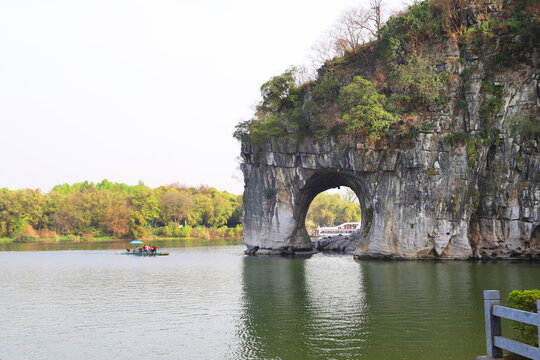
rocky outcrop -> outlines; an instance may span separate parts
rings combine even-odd
[[[349,236],[340,236],[326,237],[321,239],[315,240],[312,243],[314,251],[321,252],[333,252],[349,254],[353,254],[358,247],[361,233],[357,233]]]
[[[357,194],[362,210],[362,227],[351,242],[316,244],[320,249],[334,249],[347,252],[353,247],[356,256],[412,258],[477,258],[540,257],[540,154],[538,132],[528,132],[523,127],[530,123],[538,127],[540,111],[539,45],[530,40],[526,44],[521,37],[501,34],[496,43],[485,44],[473,43],[461,48],[455,39],[449,38],[423,50],[441,70],[451,74],[448,84],[449,104],[433,115],[431,127],[418,132],[414,138],[403,141],[392,140],[374,145],[358,144],[344,137],[319,140],[304,138],[298,141],[274,139],[255,147],[247,138],[242,143],[242,168],[245,183],[244,200],[244,242],[250,247],[259,246],[258,253],[277,253],[309,250],[313,247],[304,225],[306,213],[313,198],[322,191],[342,186],[350,187]],[[496,72],[489,68],[492,64],[482,60],[496,55],[499,50],[514,48],[527,60]],[[477,13],[470,9],[462,14],[468,23],[475,24]],[[492,112],[486,121],[486,110]]]
[[[279,141],[267,142],[263,148],[254,148],[247,144],[243,144],[244,170],[246,186],[244,196],[244,243],[273,252],[291,246],[296,249],[312,248],[304,224],[306,213],[313,198],[322,191],[341,186],[348,186],[357,193],[362,209],[362,235],[356,253],[376,256],[393,255],[410,258],[432,256],[469,257],[472,252],[468,239],[469,222],[472,212],[465,201],[475,190],[475,184],[470,182],[466,153],[463,148],[453,149],[442,139],[432,134],[421,134],[415,145],[407,149],[360,149],[335,139],[315,143],[307,139],[295,144]]]
[[[362,209],[362,223],[355,255],[388,256],[411,258],[439,257],[462,258],[489,256],[538,255],[540,251],[539,237],[540,191],[538,180],[540,162],[538,149],[528,142],[521,146],[512,146],[515,140],[503,139],[497,147],[479,149],[480,157],[486,159],[473,168],[469,166],[465,145],[450,146],[441,135],[423,132],[409,149],[378,148],[360,149],[332,138],[322,142],[313,142],[306,139],[297,143],[273,141],[258,149],[244,142],[242,149],[244,160],[242,167],[245,178],[244,209],[244,242],[250,246],[259,246],[259,253],[280,253],[285,251],[310,249],[312,245],[304,224],[306,213],[313,198],[322,191],[347,185],[357,193]],[[507,170],[492,169],[494,162]]]

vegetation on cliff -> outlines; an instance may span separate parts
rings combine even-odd
[[[484,65],[483,105],[480,110],[482,129],[466,142],[472,154],[481,141],[493,141],[493,124],[503,107],[502,100],[504,86],[491,80],[494,75],[516,66],[533,63],[530,47],[540,32],[540,6],[538,1],[522,0],[499,2],[486,0],[464,1],[425,0],[414,4],[406,11],[390,18],[383,27],[379,21],[376,36],[371,37],[372,41],[343,48],[347,41],[335,39],[343,47],[342,55],[327,61],[319,70],[316,79],[300,82],[297,69],[293,67],[271,79],[261,87],[262,100],[253,118],[237,125],[234,137],[240,140],[248,136],[254,145],[273,137],[297,139],[305,136],[319,138],[331,135],[346,136],[358,142],[386,142],[390,139],[401,141],[415,137],[418,132],[433,130],[437,117],[443,114],[451,116],[466,115],[468,104],[464,94],[479,64],[467,57],[465,48],[475,48],[474,54]],[[540,134],[540,121],[537,116],[532,118],[514,119],[516,131],[529,134]],[[459,46],[459,58],[453,59],[434,58],[430,51],[435,45],[446,46],[447,42]]]

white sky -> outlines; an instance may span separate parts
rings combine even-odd
[[[264,1],[250,0],[146,0],[0,0],[0,186],[11,189],[38,188],[48,192],[55,184],[107,180],[135,184],[140,180],[152,187],[178,182],[190,185],[205,184],[237,194],[243,192],[243,181],[238,166],[239,144],[232,136],[236,122],[252,117],[254,103],[259,102],[259,85],[291,66],[305,63],[310,47],[331,25],[346,7],[358,5],[359,1],[281,0]],[[395,7],[402,8],[400,0],[388,1]]]

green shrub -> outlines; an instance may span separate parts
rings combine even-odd
[[[420,57],[414,52],[409,57],[404,64],[397,65],[391,73],[391,78],[396,82],[397,90],[401,93],[409,93],[413,101],[418,104],[428,107],[445,103],[446,98],[443,94],[444,87],[448,79],[448,73],[436,73],[434,66],[430,64],[429,59]]]
[[[480,111],[480,115],[486,126],[490,127],[495,119],[495,115],[501,111],[503,105],[502,103],[502,99],[504,87],[503,85],[497,85],[490,83],[484,83],[483,88],[486,93],[493,95],[493,97],[487,101],[487,104],[482,107]]]
[[[385,95],[377,92],[374,85],[369,81],[360,76],[355,76],[352,83],[343,88],[338,100],[339,105],[344,112],[343,119],[346,125],[346,133],[353,138],[359,138],[365,135],[371,140],[377,140],[382,137],[392,124],[396,123],[399,120],[392,114],[384,109],[387,99]]]
[[[538,0],[523,0],[525,1],[514,2],[511,6],[511,17],[506,21],[506,25],[508,25],[512,31],[517,32],[523,36],[534,36],[540,33],[540,19],[537,12],[528,10],[528,6],[534,7]]]
[[[30,235],[18,234],[14,239],[13,243],[27,243],[31,242],[38,241],[38,239]]]
[[[62,241],[69,241],[76,242],[80,240],[81,239],[77,236],[72,234],[68,235],[65,235],[59,236],[59,240]]]
[[[315,102],[320,104],[329,103],[335,101],[339,93],[340,89],[340,85],[339,80],[335,77],[333,73],[326,72],[317,82],[312,91],[313,98]]]
[[[525,290],[521,291],[517,290],[512,291],[508,296],[506,300],[506,305],[509,307],[530,312],[537,313],[537,302],[540,298],[540,289],[533,290]],[[513,322],[513,329],[517,330],[518,334],[518,340],[524,343],[534,346],[538,346],[538,329],[536,326],[525,324],[518,322]]]
[[[464,144],[470,168],[474,165],[478,158],[478,151],[481,145],[481,140],[477,138],[470,133],[462,132],[464,133],[454,133],[450,134],[445,137],[445,141],[451,145],[454,146],[458,144]]]
[[[209,230],[203,227],[197,227],[193,230],[195,230],[195,233],[194,234],[196,238],[204,240],[209,240],[210,238],[210,234]]]
[[[466,100],[465,99],[461,99],[457,101],[455,105],[455,109],[458,110],[464,111],[468,111],[468,104]]]
[[[478,152],[480,145],[477,139],[473,138],[473,140],[467,142],[466,145],[466,149],[467,157],[469,162],[469,166],[472,167],[476,162],[478,158]]]
[[[253,121],[250,127],[250,133],[253,144],[259,145],[265,140],[274,137],[284,137],[286,134],[286,128],[284,122],[280,118],[279,114],[275,113],[270,114],[259,114],[259,118],[255,121]]]
[[[152,233],[153,233],[153,235],[165,237],[171,237],[172,235],[166,226],[162,226],[164,227],[159,227],[155,229]]]
[[[192,227],[188,225],[178,228],[175,229],[174,234],[175,237],[187,238],[191,237],[192,233]]]
[[[262,101],[258,107],[258,111],[266,113],[278,111],[281,108],[288,105],[294,101],[293,96],[294,90],[296,86],[294,76],[294,69],[289,69],[282,74],[273,77],[262,85],[260,89],[261,91]]]
[[[488,93],[500,98],[503,96],[504,85],[497,85],[492,83],[486,82],[484,83],[483,84],[483,89]]]
[[[516,133],[520,134],[523,139],[532,139],[540,137],[540,117],[532,115],[532,116],[521,118],[512,118],[510,125],[512,130]]]
[[[249,119],[251,120],[242,121],[238,123],[235,127],[235,131],[233,133],[233,137],[239,141],[240,141],[245,137],[249,136],[251,126],[254,121],[254,119]]]
[[[414,126],[410,126],[407,131],[401,134],[401,137],[404,138],[414,138],[417,136],[418,132],[418,128]]]
[[[426,169],[425,172],[427,175],[434,176],[438,174],[438,173],[437,169],[433,168],[428,168],[430,169]]]
[[[411,103],[411,99],[410,95],[403,93],[393,93],[388,99],[385,106],[386,110],[392,113],[399,114],[403,114],[411,111],[412,106]]]
[[[439,16],[433,16],[432,8],[427,0],[422,2],[411,5],[406,13],[400,16],[392,17],[387,21],[386,25],[381,28],[379,32],[379,40],[377,43],[377,53],[384,59],[389,62],[400,60],[407,54],[407,46],[413,38],[417,40],[440,35],[442,25],[443,17]]]
[[[174,222],[170,221],[167,225],[158,228],[153,231],[153,234],[164,237],[171,237],[176,236],[175,233],[177,226]]]
[[[445,139],[450,145],[454,146],[458,144],[465,144],[473,139],[473,135],[469,133],[463,132],[461,133],[453,133],[446,136]]]
[[[325,128],[320,128],[316,130],[314,134],[315,139],[320,140],[325,139],[329,134],[329,130]]]
[[[233,238],[238,238],[242,236],[243,230],[243,226],[240,224],[239,224],[234,228],[228,228],[227,235],[228,237]]]
[[[261,86],[261,91],[262,101],[258,104],[256,113],[252,119],[238,123],[233,133],[233,137],[240,141],[248,136],[254,145],[261,145],[265,140],[273,138],[280,138],[296,140],[300,134],[304,132],[309,128],[303,107],[303,100],[308,88],[311,84],[305,84],[299,87],[296,85],[294,76],[296,69],[292,67],[282,74],[273,77]]]
[[[466,77],[470,77],[477,69],[476,65],[471,67],[466,67],[463,72],[463,76]]]

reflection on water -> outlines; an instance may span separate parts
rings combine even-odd
[[[129,240],[115,240],[113,241],[85,241],[73,242],[69,241],[49,242],[34,242],[24,243],[0,242],[0,251],[47,251],[70,250],[95,250],[118,249],[133,248],[135,245],[129,244]],[[154,244],[160,248],[183,247],[200,247],[232,245],[238,245],[242,244],[242,239],[222,239],[212,240],[190,239],[182,239],[180,240],[158,240],[146,241],[147,244]]]
[[[2,275],[0,323],[0,359],[105,359],[369,359],[471,359],[484,353],[482,289],[499,289],[503,295],[515,288],[540,288],[540,263],[403,262],[355,261],[348,256],[330,256],[319,254],[309,258],[243,257],[242,246],[218,247],[170,247],[171,256],[156,258],[121,257],[118,250],[0,252],[0,271]]]
[[[316,256],[308,259],[298,258],[289,258],[249,257],[244,259],[243,270],[243,284],[244,326],[240,335],[243,342],[241,357],[245,359],[284,359],[347,358],[365,347],[367,324],[366,308],[364,297],[361,269],[350,257],[338,257]]]
[[[495,263],[447,262],[360,262],[365,274],[366,293],[372,319],[370,330],[371,336],[369,347],[364,353],[376,355],[382,358],[396,358],[402,354],[409,354],[401,357],[405,359],[415,359],[414,355],[427,359],[463,359],[485,353],[482,289],[499,289],[502,294],[507,294],[513,289],[540,288],[540,264],[529,264],[525,263],[513,264],[503,262]],[[399,346],[387,346],[398,341]]]
[[[243,296],[242,300],[243,310],[243,326],[239,334],[242,341],[241,359],[279,359],[286,355],[288,358],[303,359],[310,358],[310,348],[299,344],[303,338],[309,336],[311,319],[310,308],[308,304],[307,292],[304,275],[304,259],[260,257],[246,257],[243,262]]]
[[[239,333],[242,343],[241,359],[278,359],[349,359],[353,358],[374,359],[460,359],[472,358],[485,353],[482,289],[499,289],[503,295],[514,289],[540,288],[540,265],[527,263],[409,262],[354,261],[350,257],[318,255],[308,259],[280,258],[245,258],[243,265],[243,325]],[[507,325],[504,331],[511,331]]]
[[[352,354],[359,353],[365,348],[370,326],[368,306],[365,300],[365,290],[363,276],[363,270],[350,257],[336,256],[319,256],[306,263],[306,282],[313,316],[310,323],[313,333],[308,345],[316,350],[317,358],[346,358]]]

